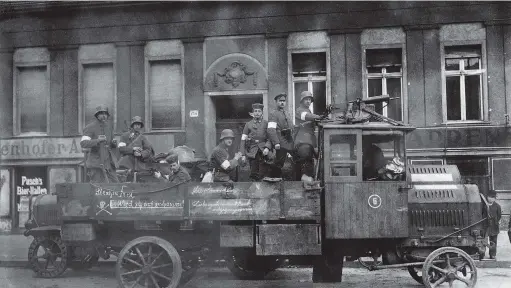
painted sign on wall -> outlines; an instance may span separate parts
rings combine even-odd
[[[83,158],[84,156],[80,146],[80,137],[64,138],[50,137],[52,138],[34,138],[12,139],[0,139],[0,157],[3,161],[8,160],[43,159],[68,158]]]

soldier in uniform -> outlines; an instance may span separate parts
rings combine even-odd
[[[192,179],[189,174],[180,164],[179,159],[177,154],[172,153],[167,156],[165,160],[170,166],[170,171],[155,171],[154,175],[157,179],[161,179],[161,181],[170,183],[176,185],[188,182]],[[162,172],[164,173],[162,177]]]
[[[220,142],[221,143],[214,148],[210,157],[210,168],[214,169],[213,180],[215,182],[232,182],[231,178],[229,174],[238,166],[241,153],[237,152],[233,159],[229,160],[229,154],[228,150],[232,145],[234,137],[233,131],[229,129],[224,129],[221,133]]]
[[[253,112],[252,113],[253,119],[245,125],[241,139],[240,152],[242,155],[242,161],[245,162],[248,156],[251,171],[250,176],[251,180],[255,181],[259,181],[268,174],[269,167],[264,160],[264,156],[267,156],[271,147],[271,143],[267,136],[267,128],[268,122],[262,118],[264,104],[256,103],[252,105]]]
[[[110,115],[107,107],[102,106],[98,106],[94,115],[96,119],[91,122],[84,128],[82,137],[80,143],[80,147],[90,151],[85,153],[86,159],[85,164],[90,181],[94,183],[109,182],[119,182],[116,174],[115,167],[116,158],[111,149],[117,146],[113,137],[113,129],[111,124],[108,120]]]
[[[286,158],[293,148],[292,129],[292,121],[288,114],[285,110],[287,97],[286,93],[281,93],[274,97],[276,104],[276,110],[269,112],[268,123],[268,127],[267,132],[274,148],[275,148],[276,152],[274,163],[271,170],[271,177],[279,178],[282,177],[282,167],[284,166]]]
[[[488,193],[487,198],[489,206],[489,210],[488,229],[487,233],[489,238],[490,244],[489,253],[490,259],[496,259],[497,249],[497,241],[498,235],[500,231],[499,224],[502,214],[501,210],[501,206],[496,202],[496,191],[491,189]]]
[[[314,150],[317,146],[317,140],[314,132],[315,126],[315,120],[319,120],[323,116],[313,114],[309,108],[313,100],[312,92],[306,91],[301,92],[300,105],[297,109],[295,114],[296,128],[297,130],[294,142],[297,168],[296,180],[312,180],[314,169]]]
[[[131,121],[130,130],[121,135],[118,147],[122,156],[117,165],[121,168],[129,169],[137,171],[147,171],[150,167],[148,161],[154,154],[154,151],[152,146],[145,135],[143,135],[142,131],[144,124],[140,116],[134,116]]]

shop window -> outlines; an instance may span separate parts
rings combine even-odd
[[[11,175],[9,170],[5,169],[0,169],[0,217],[5,217],[10,215],[10,211],[11,197],[10,198],[11,192]]]
[[[89,123],[94,120],[94,115],[96,108],[101,105],[108,107],[111,121],[116,128],[116,68],[115,70],[116,49],[114,45],[110,44],[102,44],[98,45],[87,45],[81,46],[78,53],[79,61],[79,93],[80,131]]]
[[[182,43],[176,39],[172,41],[156,41],[150,42],[145,46],[146,84],[146,117],[147,129],[151,131],[157,131],[180,130],[184,129],[185,114],[184,111],[184,73],[182,60],[184,55]]]
[[[481,45],[467,45],[465,46],[448,46],[444,47],[444,68],[445,96],[446,112],[447,121],[464,121],[483,120],[483,73]]]
[[[494,190],[500,191],[511,192],[511,180],[509,176],[509,172],[511,169],[511,158],[493,158],[491,164],[492,162],[492,186]]]
[[[367,98],[384,95],[389,95],[391,100],[375,104],[375,111],[387,117],[400,121],[402,120],[402,82],[403,73],[402,64],[402,48],[392,48],[390,49],[367,49],[365,62],[366,94]]]
[[[49,103],[50,93],[49,70],[49,61],[50,59],[48,50],[44,48],[29,48],[17,50],[14,55],[14,120],[14,135],[47,135],[49,128]]]
[[[326,52],[316,52],[314,53],[294,53],[291,55],[292,63],[292,76],[294,99],[294,112],[300,105],[300,94],[304,91],[310,91],[313,95],[314,100],[310,107],[311,111],[316,114],[321,114],[325,112],[327,103],[327,91],[326,87],[327,75]]]

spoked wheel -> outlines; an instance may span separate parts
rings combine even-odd
[[[119,254],[116,266],[116,276],[121,288],[134,287],[159,288],[173,288],[177,287],[180,281],[182,270],[181,260],[179,255],[175,248],[167,241],[158,237],[150,236],[143,236],[135,239],[131,241],[123,248]]]
[[[471,288],[475,287],[477,280],[477,271],[474,260],[465,252],[460,249],[452,247],[443,247],[434,251],[427,257],[422,269],[422,277],[424,284],[427,288],[433,288],[437,287],[443,283],[448,283],[449,287],[453,287],[454,282],[461,282],[465,286]]]
[[[68,261],[68,249],[64,243],[62,242],[60,237],[55,235],[56,236],[37,237],[33,240],[29,248],[28,255],[29,262],[32,269],[39,276],[45,278],[54,278],[59,276],[67,269]]]
[[[245,280],[262,280],[269,273],[277,269],[281,266],[283,259],[278,259],[273,257],[257,256],[252,249],[234,249],[228,252],[227,265],[229,269],[238,279]]]
[[[423,284],[422,271],[422,267],[420,266],[408,266],[407,268],[409,273],[413,279],[417,281],[418,283]]]

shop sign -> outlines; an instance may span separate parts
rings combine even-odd
[[[0,159],[5,160],[17,160],[40,159],[49,159],[84,158],[80,145],[80,137],[64,138],[50,137],[52,138],[34,138],[12,139],[0,139]]]
[[[29,212],[30,207],[30,199],[38,195],[44,194],[48,194],[47,185],[47,180],[46,173],[47,167],[25,167],[17,169],[16,178],[16,184],[15,188],[17,199],[17,212]],[[20,215],[20,219],[25,218]],[[19,224],[23,223],[21,220]]]
[[[507,148],[511,146],[511,127],[499,126],[491,126],[489,127],[454,127],[432,128],[419,128],[411,132],[407,136],[407,149],[433,149],[466,148],[488,147],[503,148]]]

